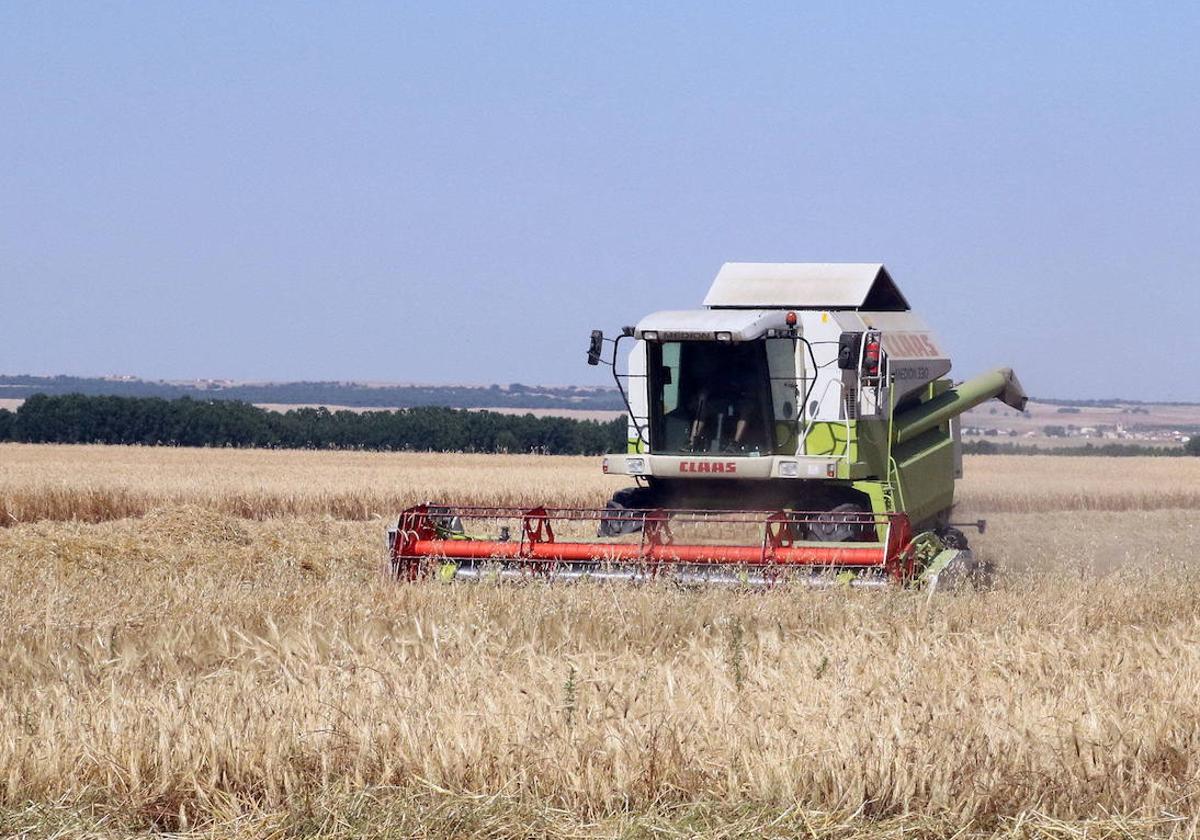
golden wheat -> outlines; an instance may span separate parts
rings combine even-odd
[[[460,504],[599,506],[627,479],[601,474],[597,458],[407,453],[319,452],[0,444],[0,525],[49,519],[97,522],[143,514],[165,504],[193,504],[251,520],[282,516],[329,516],[357,521],[389,516],[412,504],[445,498]],[[1200,509],[1200,462],[1184,458],[1143,458],[974,456],[966,458],[966,476],[959,484],[960,507],[964,514],[1043,511]]]
[[[796,836],[939,835],[960,828],[1012,837],[1194,833],[1200,811],[1200,526],[1186,501],[1197,472],[1190,462],[992,458],[972,461],[963,504],[990,515],[991,527],[976,545],[1007,572],[995,592],[933,597],[914,592],[689,592],[664,587],[395,585],[379,579],[383,521],[360,521],[426,496],[526,504],[560,492],[590,504],[620,481],[597,476],[592,460],[39,447],[1,447],[0,498],[29,500],[60,492],[60,508],[8,508],[20,521],[0,533],[0,833],[99,834],[164,829],[221,835],[422,836]],[[83,491],[129,494],[140,510],[71,511]],[[1071,497],[1065,472],[1095,481]],[[1065,516],[1046,511],[1048,500],[1077,504]],[[330,499],[358,500],[337,517]],[[1154,502],[1159,479],[1169,502]]]
[[[281,516],[327,516],[354,521],[391,516],[402,508],[449,494],[460,504],[531,506],[552,500],[562,506],[601,506],[622,481],[602,475],[597,458],[420,453],[308,452],[282,451],[0,444],[0,523],[75,519],[94,522],[139,515],[164,504],[193,504],[244,518],[258,519]]]

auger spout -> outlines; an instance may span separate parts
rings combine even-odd
[[[1019,411],[1024,410],[1028,398],[1011,368],[1000,368],[973,378],[948,390],[936,397],[896,416],[894,429],[895,443],[903,443],[993,398],[998,398],[1007,405]]]

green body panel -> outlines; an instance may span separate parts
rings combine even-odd
[[[856,437],[855,444],[856,457],[848,466],[849,474],[844,477],[854,479],[879,478],[887,477],[888,471],[889,437],[888,421],[884,419],[859,419],[855,424]]]
[[[895,466],[893,482],[901,504],[915,526],[924,526],[953,505],[955,467],[954,444],[947,427],[933,429],[918,437],[894,448],[893,455]]]
[[[928,412],[928,408],[946,401],[946,395],[952,391],[952,382],[942,379],[929,383],[923,390],[920,404],[896,417],[892,425],[893,440],[890,452],[890,475],[902,509],[908,514],[914,526],[926,526],[952,506],[956,471],[954,445],[950,423],[957,414],[937,414],[940,424],[930,425],[926,421],[924,431],[919,435],[899,442],[900,418]]]
[[[885,420],[849,420],[849,439],[847,439],[847,424],[843,422],[824,422],[814,423],[806,438],[803,454],[811,456],[831,456],[840,458],[849,452],[849,456],[838,463],[838,479],[845,480],[861,479],[885,475],[887,462],[887,426]]]
[[[866,495],[870,501],[871,511],[875,513],[893,513],[892,505],[888,500],[888,486],[886,482],[878,481],[855,481],[850,484],[853,489]]]
[[[869,501],[870,512],[874,514],[884,514],[896,512],[889,485],[882,481],[853,481],[850,486],[855,490],[865,495]],[[877,538],[880,542],[886,539],[886,525],[880,524],[877,528]]]
[[[812,424],[804,443],[804,454],[811,456],[832,456],[841,457],[846,453],[847,445],[851,447],[851,460],[854,460],[854,451],[855,421],[850,422],[850,440],[847,440],[846,424],[842,422],[816,422]]]

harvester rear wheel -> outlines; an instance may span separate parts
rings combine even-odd
[[[943,548],[963,552],[944,582],[952,588],[966,586],[978,591],[986,591],[992,588],[995,581],[996,569],[992,562],[978,556],[971,550],[966,535],[958,528],[947,526],[934,531]]]
[[[969,549],[968,540],[964,533],[957,528],[951,527],[947,527],[936,532],[941,540],[945,548],[961,550]]]

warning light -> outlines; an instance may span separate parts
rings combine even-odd
[[[790,327],[794,327],[797,322],[797,314],[793,311],[788,311],[785,317],[786,324]]]

